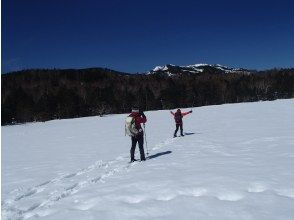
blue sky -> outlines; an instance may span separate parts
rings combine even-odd
[[[177,65],[185,65],[199,63],[221,64],[236,67],[241,67],[253,69],[267,69],[275,67],[294,67],[294,2],[289,0],[271,1],[231,1],[227,0],[221,1],[204,0],[194,1],[183,0],[179,1],[151,0],[145,1],[135,0],[110,0],[106,1],[98,0],[2,0],[2,72],[31,68],[72,68],[105,67],[121,71],[136,73],[147,71],[158,65],[164,65],[170,63]]]

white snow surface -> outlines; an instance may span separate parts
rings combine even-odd
[[[2,127],[2,219],[80,219],[84,220],[97,219],[118,219],[122,220],[143,219],[173,220],[184,219],[254,219],[258,220],[283,219],[294,220],[294,99],[265,102],[230,104],[193,108],[193,113],[184,117],[184,137],[172,138],[175,126],[171,114],[167,110],[146,112],[147,119],[146,130],[150,159],[144,162],[129,163],[130,138],[124,136],[124,121],[126,114],[63,120]]]
[[[208,66],[212,66],[209,64],[204,63],[201,63],[197,64],[189,65],[186,67],[197,67]]]
[[[162,66],[157,66],[151,71],[156,71],[154,72],[159,71],[164,71],[168,70],[168,66],[166,65]],[[171,66],[175,66],[173,64],[169,64]]]

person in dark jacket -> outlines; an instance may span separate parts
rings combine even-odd
[[[134,155],[135,151],[136,145],[138,143],[139,146],[140,156],[141,161],[145,161],[146,160],[144,150],[144,139],[143,130],[141,126],[141,123],[146,123],[147,121],[147,119],[143,111],[138,111],[140,110],[136,107],[135,106],[132,110],[131,114],[129,116],[134,118],[135,122],[135,126],[138,131],[139,132],[135,135],[131,137],[132,142],[131,151],[130,149],[131,158],[131,162],[137,161],[136,160]]]
[[[170,112],[174,117],[176,125],[176,129],[174,133],[174,137],[177,137],[177,133],[179,128],[180,128],[181,136],[184,136],[183,131],[183,123],[182,119],[184,116],[190,114],[188,113],[192,113],[192,110],[188,112],[184,112],[182,113],[180,109],[177,109],[177,111],[175,113],[171,111]]]

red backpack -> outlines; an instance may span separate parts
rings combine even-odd
[[[181,124],[182,123],[182,119],[183,117],[181,113],[182,112],[176,112],[174,116],[174,117],[176,124]]]

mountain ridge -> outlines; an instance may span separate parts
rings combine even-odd
[[[213,72],[222,74],[223,73],[238,73],[249,74],[253,72],[255,72],[255,70],[250,70],[243,68],[234,68],[219,64],[207,64],[202,63],[198,64],[194,64],[185,66],[180,66],[171,64],[167,64],[163,66],[157,66],[145,74],[167,74],[168,76],[172,76],[186,74],[196,74],[206,72],[214,73]]]
[[[235,73],[225,73],[222,66],[205,66],[204,72],[196,71],[192,73],[185,69],[174,66],[167,66],[167,70],[171,73],[171,77],[163,71],[158,74],[127,74],[102,68],[95,68],[78,70],[72,69],[61,70],[57,69],[51,70],[47,69],[27,70],[2,75],[1,101],[2,125],[35,121],[43,121],[55,119],[79,117],[129,112],[130,107],[135,105],[147,110],[167,109],[228,103],[244,102],[264,100],[270,100],[294,97],[294,69],[277,70],[277,69],[249,74]],[[194,65],[195,70],[201,67]]]

